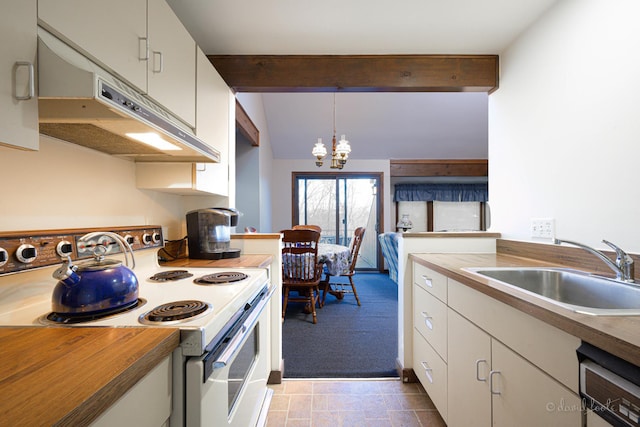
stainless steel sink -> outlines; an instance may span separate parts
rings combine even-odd
[[[578,270],[559,268],[539,268],[497,267],[495,268],[469,268],[465,270],[477,275],[495,280],[566,308],[575,312],[593,315],[624,316],[640,315],[640,286],[588,274]]]

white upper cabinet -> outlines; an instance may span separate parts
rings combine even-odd
[[[0,69],[0,79],[3,83],[0,87],[0,145],[36,151],[39,147],[38,118],[38,106],[35,91],[35,64],[37,48],[36,4],[35,0],[13,0],[3,2],[2,11],[0,15]]]
[[[235,106],[233,102],[235,99],[229,88],[203,52],[198,47],[197,54],[197,101],[196,136],[220,152],[220,163],[198,166],[198,182],[210,192],[225,196],[229,195],[229,151],[231,130],[230,125],[231,105]]]
[[[111,0],[107,2],[103,0],[38,0],[38,17],[40,25],[90,57],[95,61],[108,68],[137,87],[146,92],[147,88],[147,61],[143,58],[146,54],[147,32],[147,0]]]
[[[155,100],[191,127],[195,128],[195,42],[164,0],[38,0],[38,16],[39,24],[106,68],[111,70]]]
[[[148,26],[149,48],[148,73],[148,94],[181,118],[193,128],[195,127],[196,103],[196,46],[195,42],[172,10],[164,0],[148,0]]]

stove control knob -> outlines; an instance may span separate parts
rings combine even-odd
[[[154,232],[152,236],[152,239],[153,243],[160,243],[161,240],[160,233],[156,232]]]
[[[16,253],[16,257],[20,262],[25,263],[32,263],[37,257],[37,249],[33,245],[29,244],[22,244],[17,248]]]
[[[128,234],[124,236],[125,241],[130,245],[133,245],[135,241],[135,239],[132,235]]]
[[[152,237],[150,234],[146,233],[144,233],[142,238],[143,244],[148,245],[152,243]]]
[[[0,248],[0,266],[2,266],[8,262],[8,253],[4,248]]]
[[[56,253],[61,257],[65,258],[70,255],[71,255],[73,251],[73,247],[71,243],[69,241],[63,240],[58,243],[56,247]]]

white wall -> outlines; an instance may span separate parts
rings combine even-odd
[[[309,158],[296,160],[288,159],[274,159],[272,172],[273,188],[278,190],[273,192],[272,203],[273,221],[272,230],[277,231],[291,227],[292,203],[292,172],[328,172],[332,170],[326,165],[320,168],[315,165],[315,160],[309,153]],[[388,160],[349,160],[342,172],[364,172],[383,173],[384,213],[384,231],[392,230],[390,223],[390,209],[392,202],[390,198],[390,169]],[[310,142],[309,152],[313,146]]]
[[[0,231],[120,226],[133,225],[164,225],[165,237],[172,239],[184,236],[183,224],[184,218],[183,196],[171,195],[154,191],[140,190],[135,187],[135,163],[44,136],[40,136],[40,151],[32,152],[0,147]]]
[[[272,170],[272,152],[266,118],[261,94],[249,93],[238,93],[237,98],[244,109],[260,132],[260,139],[258,167],[258,181],[255,188],[239,187],[236,190],[239,197],[243,197],[244,191],[255,195],[257,187],[257,192],[259,199],[259,224],[246,224],[254,226],[261,232],[272,232],[272,196],[273,185],[271,176]],[[243,174],[243,170],[238,165],[237,175]],[[249,171],[250,174],[255,174],[257,171]]]
[[[604,248],[600,240],[605,237],[631,252],[640,252],[640,201],[637,188],[640,153],[640,125],[638,101],[640,97],[640,28],[637,24],[640,8],[638,0],[562,0],[500,55],[500,88],[489,97],[489,194],[492,216],[491,229],[502,233],[505,238],[530,240],[530,218],[555,218],[557,236]]]

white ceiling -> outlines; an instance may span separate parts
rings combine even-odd
[[[558,0],[323,0],[167,0],[171,6],[206,54],[499,54],[525,29]],[[351,159],[422,158],[487,158],[487,95],[480,93],[338,93],[336,97],[336,122],[338,139],[343,132],[352,145]],[[310,159],[310,151],[319,136],[330,146],[333,128],[333,94],[328,93],[263,94],[268,130],[275,158]]]

